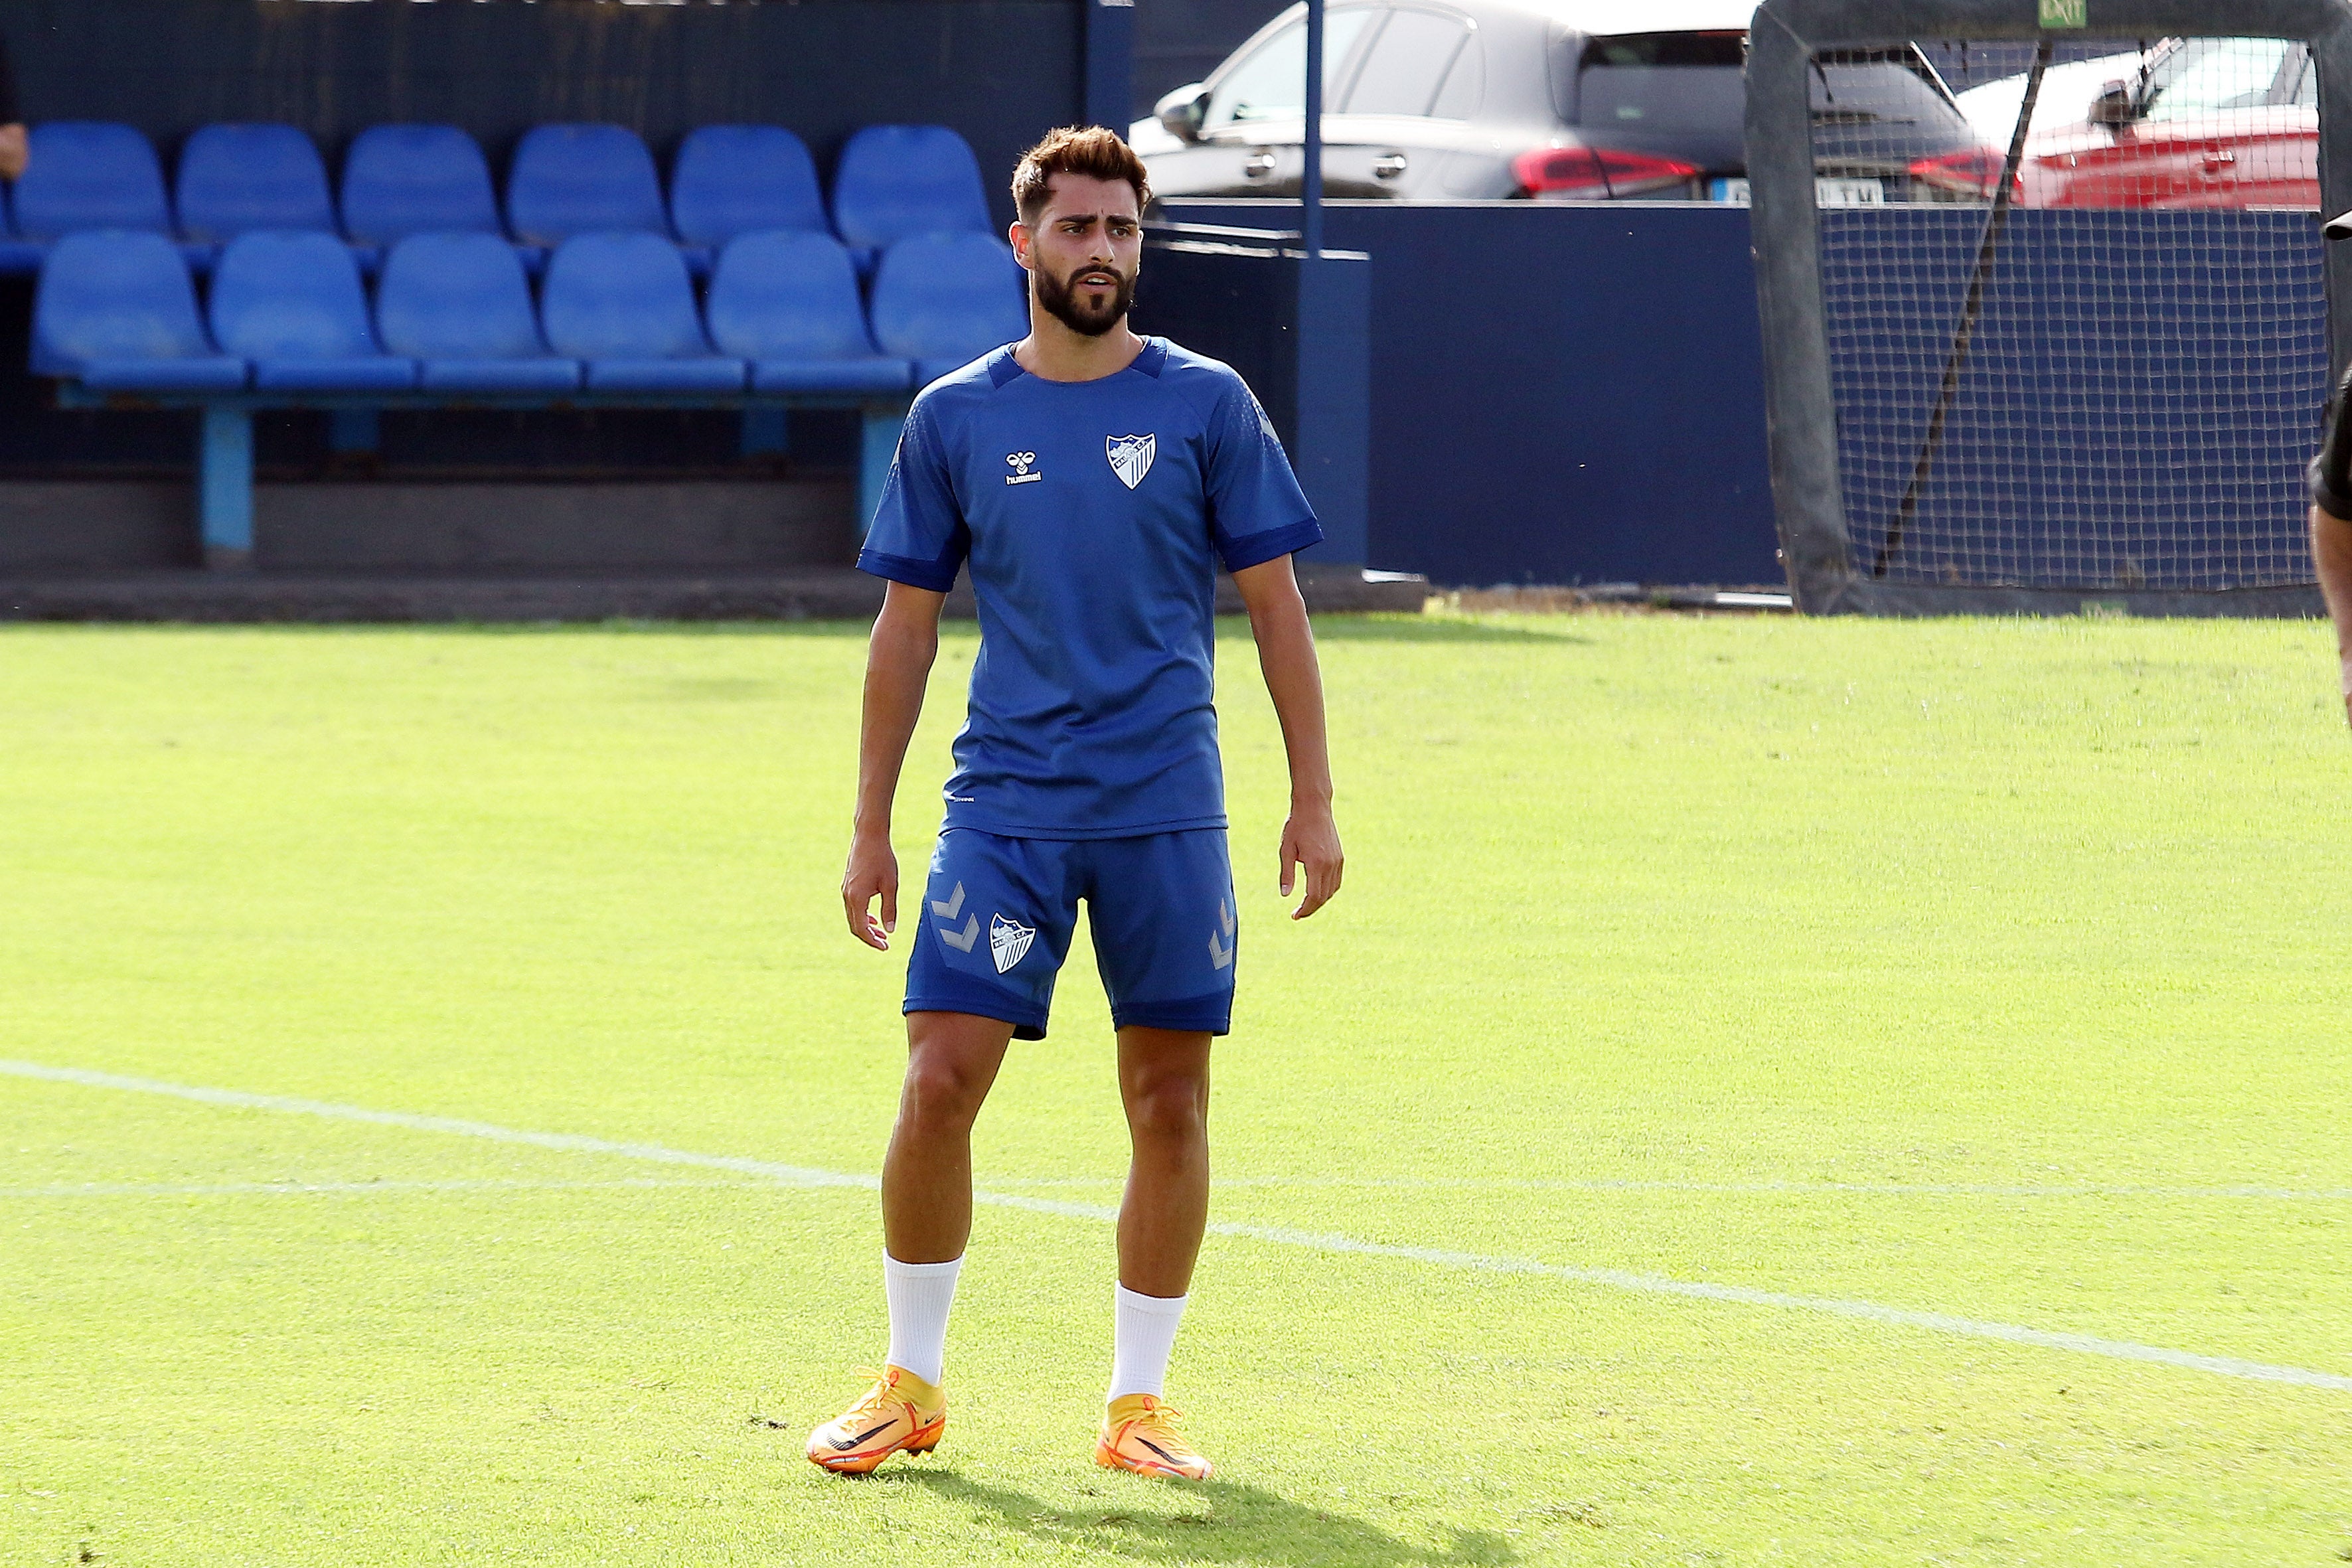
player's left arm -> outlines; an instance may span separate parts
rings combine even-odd
[[[1291,805],[1280,843],[1280,890],[1286,897],[1294,890],[1294,868],[1305,872],[1305,895],[1292,918],[1307,919],[1329,901],[1340,888],[1345,860],[1335,823],[1323,691],[1311,627],[1287,553],[1233,574],[1249,616],[1264,677],[1283,731],[1292,784]]]
[[[2318,576],[2336,626],[2347,723],[2352,721],[2352,521],[2333,515],[2324,507],[2314,505],[2311,513],[2313,552]]]

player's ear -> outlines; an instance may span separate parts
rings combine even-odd
[[[1025,269],[1031,266],[1028,251],[1032,235],[1026,225],[1017,220],[1009,226],[1007,232],[1007,239],[1013,250],[1017,263]]]

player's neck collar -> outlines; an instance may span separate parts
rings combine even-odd
[[[1171,349],[1168,341],[1157,336],[1145,335],[1143,347],[1125,369],[1136,371],[1156,380],[1160,376]],[[1008,344],[998,350],[989,362],[988,370],[993,388],[1001,389],[1018,377],[1030,374],[1016,360],[1013,345]],[[1089,381],[1061,384],[1093,385]],[[1100,380],[1114,379],[1118,372]]]

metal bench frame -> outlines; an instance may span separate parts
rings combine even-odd
[[[98,393],[68,381],[57,385],[58,406],[76,410],[198,410],[202,416],[196,458],[196,510],[206,561],[230,567],[250,562],[254,537],[253,416],[257,412],[295,409],[329,412],[336,420],[335,447],[344,452],[373,449],[375,416],[385,411],[450,409],[497,411],[701,410],[739,412],[743,416],[745,455],[784,451],[783,416],[792,409],[857,409],[862,415],[856,527],[861,537],[871,522],[893,460],[910,396],[596,395],[456,397],[420,394],[299,395],[258,393],[223,395]]]

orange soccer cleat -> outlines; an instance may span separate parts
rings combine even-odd
[[[1094,1457],[1097,1465],[1144,1475],[1198,1480],[1210,1479],[1213,1467],[1179,1433],[1180,1414],[1152,1394],[1129,1394],[1109,1402]]]
[[[806,1450],[810,1461],[835,1474],[864,1474],[871,1472],[894,1452],[928,1453],[937,1447],[944,1431],[946,1406],[944,1391],[894,1365],[874,1375],[876,1381],[855,1406],[811,1433]]]

